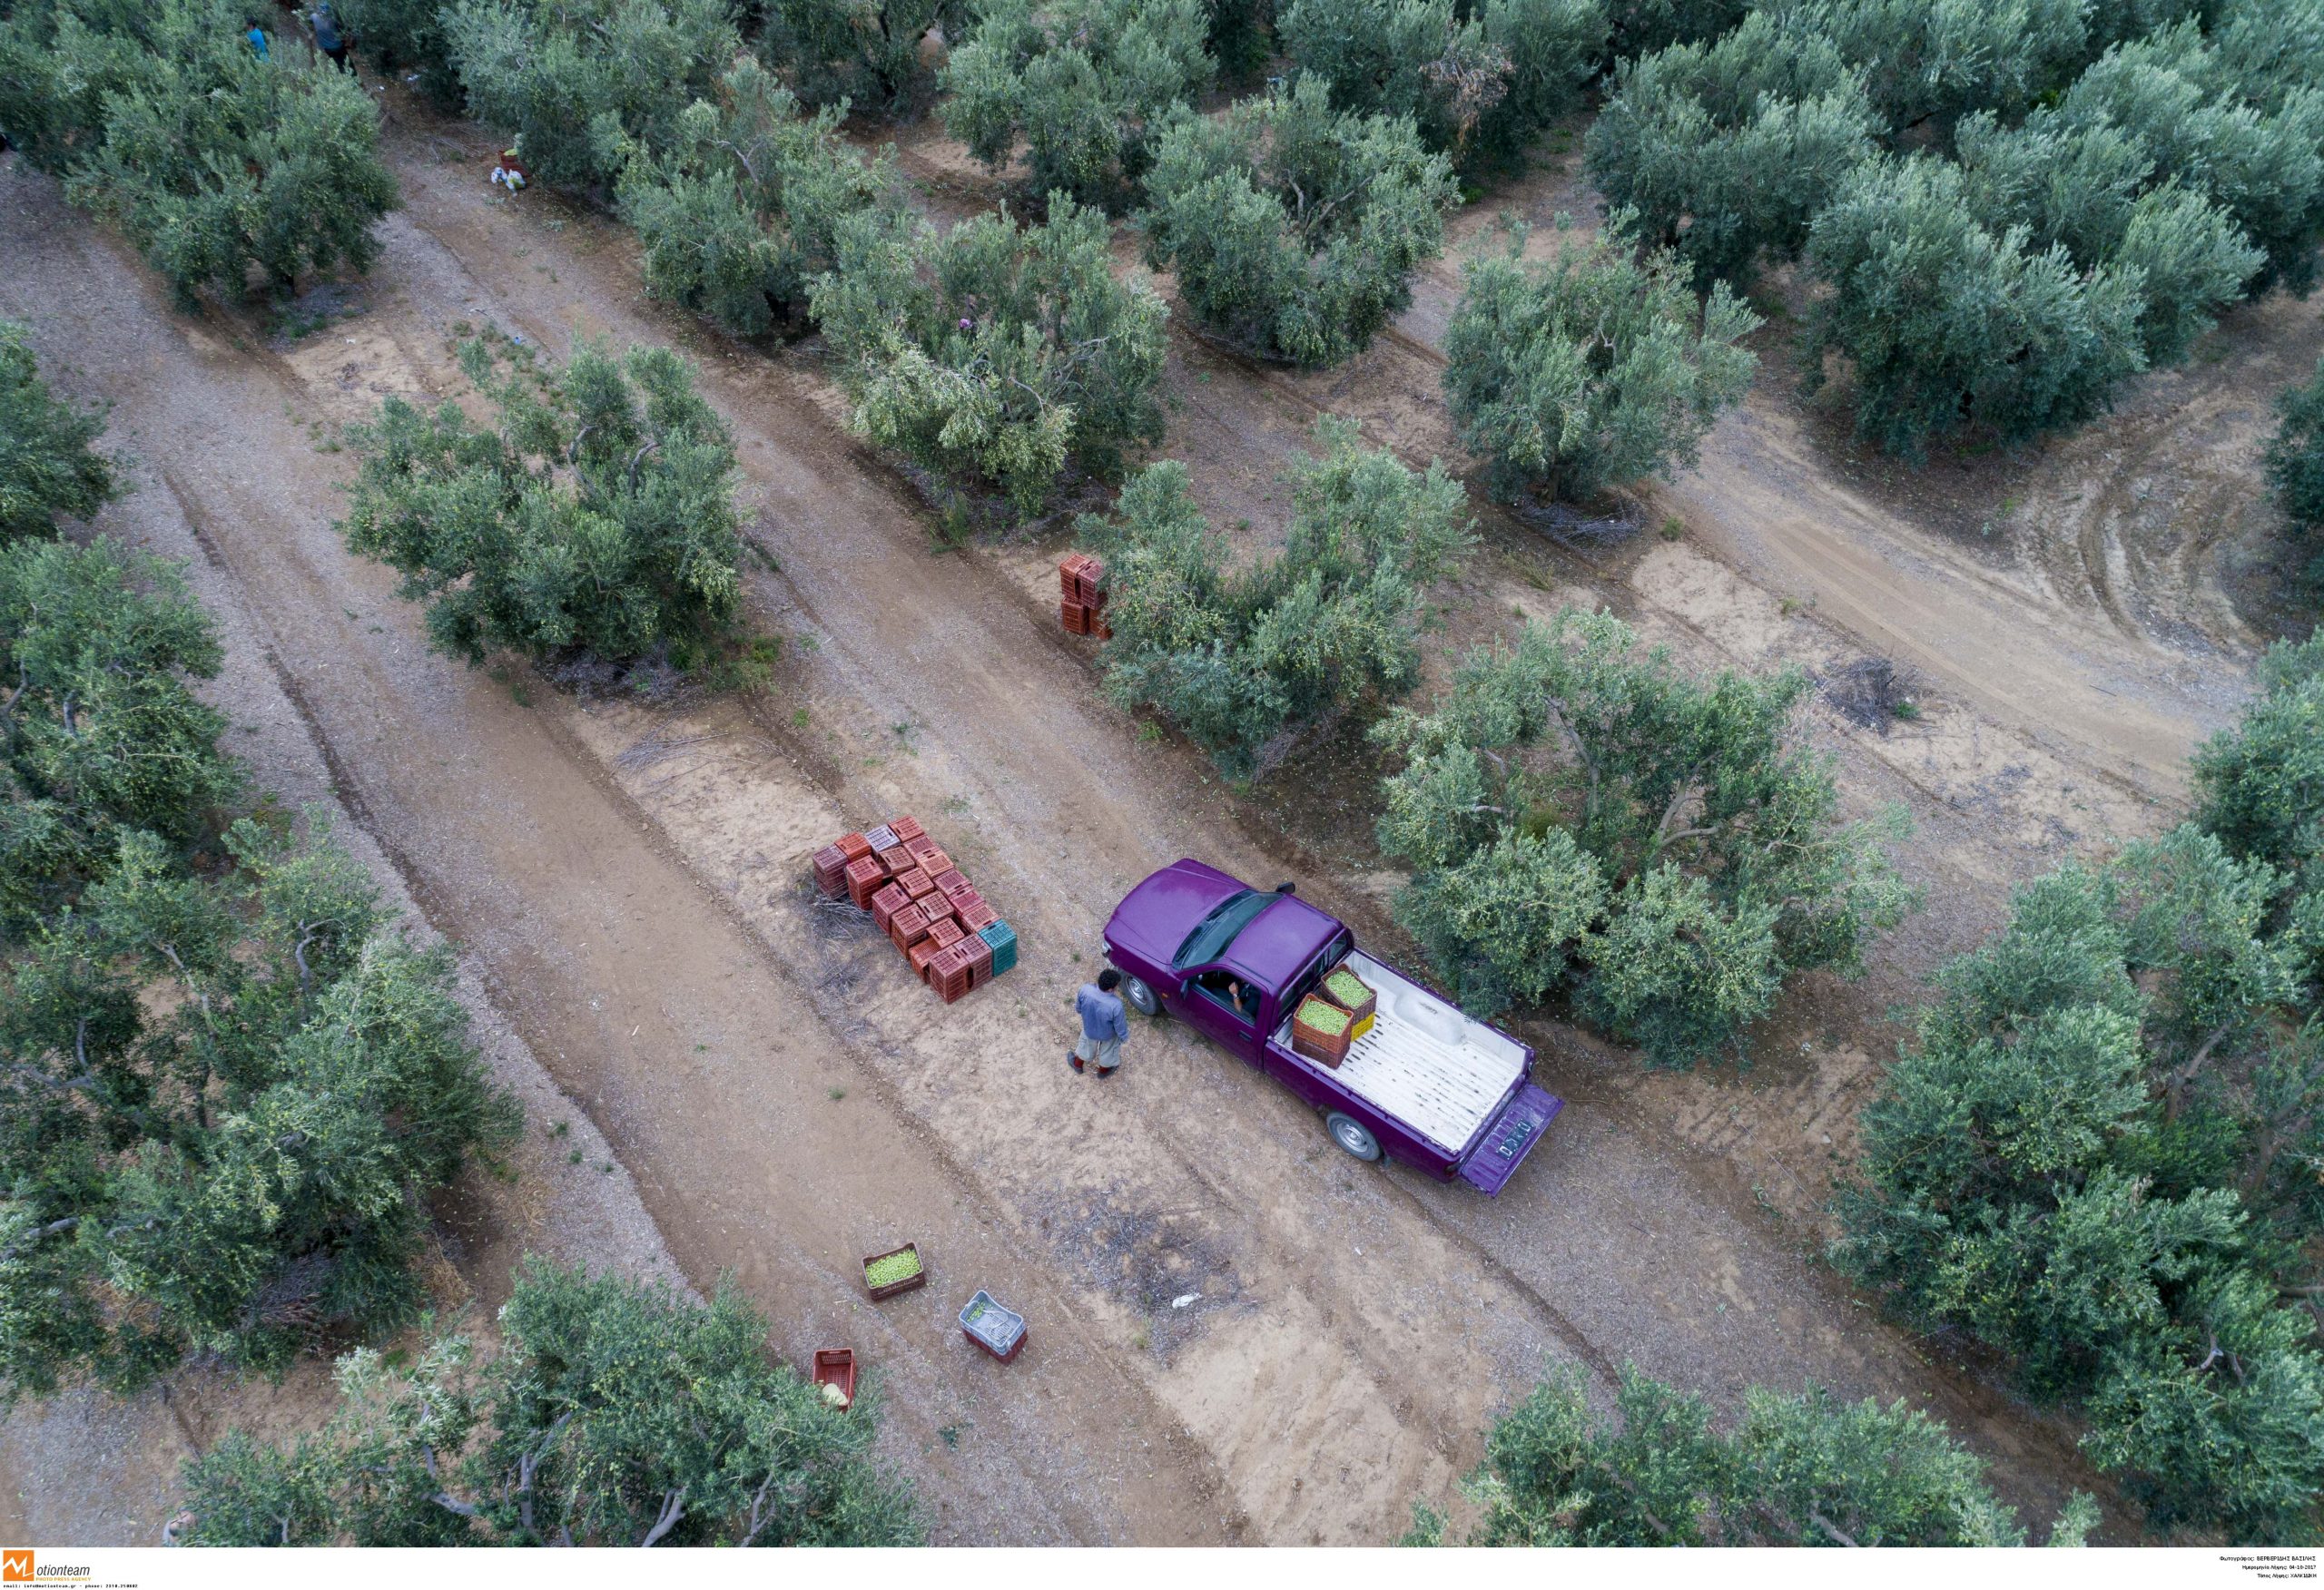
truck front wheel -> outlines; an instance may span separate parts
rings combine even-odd
[[[1143,1016],[1150,1017],[1159,1016],[1161,1004],[1151,987],[1141,978],[1125,974],[1121,988],[1121,992],[1128,1004]]]
[[[1325,1116],[1326,1131],[1335,1143],[1357,1160],[1368,1163],[1379,1161],[1382,1153],[1379,1143],[1370,1130],[1344,1113],[1332,1112]]]

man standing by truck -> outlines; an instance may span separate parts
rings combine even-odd
[[[1081,1037],[1068,1056],[1071,1069],[1081,1074],[1088,1063],[1094,1062],[1098,1077],[1109,1077],[1119,1065],[1121,1044],[1127,1036],[1126,1004],[1114,991],[1121,982],[1121,974],[1110,967],[1101,971],[1095,984],[1083,984],[1074,1002],[1082,1025]]]

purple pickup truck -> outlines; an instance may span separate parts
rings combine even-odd
[[[1134,1008],[1149,1016],[1168,1011],[1211,1037],[1323,1113],[1332,1140],[1361,1161],[1392,1157],[1448,1182],[1458,1176],[1490,1195],[1498,1194],[1563,1105],[1530,1081],[1533,1051],[1360,950],[1345,925],[1294,896],[1288,884],[1263,893],[1206,864],[1186,858],[1150,875],[1118,903],[1104,931],[1103,951],[1124,976],[1122,992]],[[1291,1015],[1323,976],[1344,960],[1376,992],[1376,1019],[1335,1069],[1299,1055],[1291,1045]]]

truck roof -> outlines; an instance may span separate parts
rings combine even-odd
[[[1123,898],[1107,925],[1108,942],[1126,945],[1157,965],[1169,966],[1187,935],[1214,909],[1247,890],[1247,886],[1226,873],[1190,858],[1184,858],[1149,876]],[[1297,973],[1342,927],[1338,920],[1290,895],[1278,895],[1242,929],[1222,954],[1208,958],[1222,959],[1264,986],[1275,986]]]
[[[1267,986],[1277,990],[1303,968],[1342,928],[1341,922],[1294,896],[1282,895],[1236,937],[1222,959]]]

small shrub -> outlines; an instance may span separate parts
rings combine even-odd
[[[2280,423],[2267,449],[2266,476],[2275,501],[2312,552],[2306,574],[2311,584],[2324,587],[2324,362],[2306,386],[2289,388],[2277,401]]]

